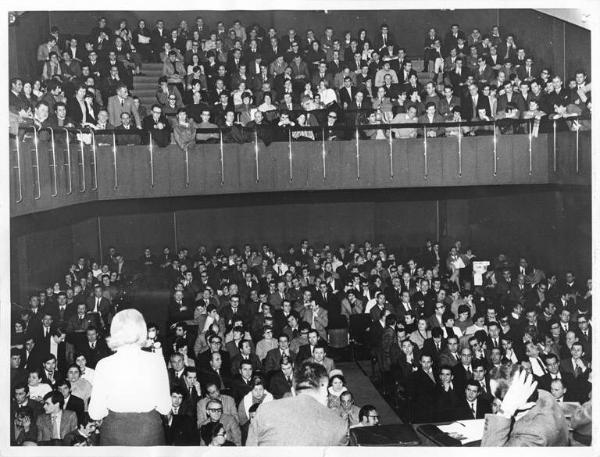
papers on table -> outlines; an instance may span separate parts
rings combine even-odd
[[[462,445],[465,445],[477,441],[482,440],[484,429],[485,419],[477,419],[473,420],[458,421],[447,425],[438,425],[438,428],[443,432],[447,434],[451,437],[460,441]]]

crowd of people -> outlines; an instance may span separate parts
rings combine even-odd
[[[476,126],[439,125],[467,121],[496,121],[498,133],[539,133],[556,121],[559,129],[589,129],[589,122],[576,119],[590,117],[591,87],[585,71],[578,69],[566,80],[553,69],[539,66],[534,55],[535,43],[519,43],[517,37],[494,26],[484,34],[476,28],[468,35],[455,23],[445,32],[429,29],[424,40],[424,70],[429,72],[428,81],[420,80],[401,40],[388,24],[381,24],[379,30],[341,31],[328,27],[321,31],[307,29],[303,35],[292,28],[283,33],[272,27],[266,29],[255,23],[246,27],[238,19],[229,27],[220,21],[212,28],[200,16],[192,23],[167,24],[160,18],[152,28],[141,19],[133,31],[124,19],[113,30],[102,17],[88,35],[67,35],[54,26],[47,40],[38,49],[39,74],[30,79],[11,78],[9,100],[12,125],[44,127],[72,127],[114,131],[123,135],[125,144],[140,144],[152,140],[161,147],[174,142],[184,149],[197,142],[219,142],[218,128],[225,128],[224,142],[253,142],[256,133],[265,144],[275,141],[355,138],[378,139],[490,134],[496,128],[493,124]],[[152,106],[141,105],[135,89],[136,75],[141,75],[145,62],[162,62],[162,76],[157,80],[156,101]],[[409,124],[433,124],[429,129],[415,128]]]
[[[95,445],[102,443],[104,408],[105,386],[99,389],[95,368],[109,358],[117,344],[114,317],[131,306],[126,297],[131,285],[148,291],[169,290],[167,322],[143,322],[142,350],[154,355],[168,371],[169,398],[156,398],[134,382],[131,387],[144,392],[144,402],[156,406],[167,445],[229,445],[284,444],[294,436],[297,444],[346,444],[352,427],[378,425],[378,413],[371,404],[357,405],[342,371],[335,366],[332,348],[347,346],[348,342],[365,347],[373,361],[377,384],[407,422],[426,423],[479,418],[491,413],[507,415],[506,381],[518,370],[538,382],[528,408],[537,403],[552,419],[535,443],[543,445],[564,445],[567,427],[562,407],[571,407],[572,427],[591,430],[592,280],[580,281],[570,270],[560,276],[530,263],[524,257],[512,260],[500,253],[484,270],[473,269],[477,256],[458,241],[444,254],[437,243],[428,241],[419,255],[401,260],[382,243],[312,246],[305,240],[281,253],[269,246],[209,250],[201,245],[194,253],[183,247],[173,254],[168,247],[156,256],[148,247],[139,258],[130,260],[111,247],[102,262],[82,257],[46,289],[31,294],[27,303],[13,305],[11,364],[11,437],[14,445]],[[329,422],[327,440],[309,427]],[[281,433],[279,416],[288,418],[290,428]],[[124,394],[114,394],[117,404],[131,402]],[[513,406],[512,414],[523,414],[521,405]],[[500,441],[501,432],[493,434],[497,446]],[[291,433],[292,428],[304,429],[304,433]]]

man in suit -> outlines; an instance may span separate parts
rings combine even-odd
[[[14,384],[13,391],[13,398],[10,405],[11,417],[13,417],[15,413],[22,409],[30,409],[33,414],[32,422],[35,423],[38,416],[44,413],[41,402],[30,400],[29,395],[29,387],[26,382]]]
[[[335,446],[347,444],[347,432],[348,424],[334,411],[327,408],[328,382],[328,376],[323,366],[307,362],[299,368],[295,388],[297,392],[296,396],[265,403],[260,406],[250,426],[246,446],[253,446],[261,445],[268,446],[282,445],[293,446]]]
[[[317,302],[313,300],[308,303],[310,304],[304,306],[300,312],[303,321],[308,323],[314,329],[318,332],[320,338],[327,340],[328,312],[324,309],[320,307]]]
[[[197,360],[197,368],[201,371],[210,369],[210,363],[212,359],[212,353],[216,352],[221,355],[222,366],[224,373],[228,374],[231,370],[231,363],[229,353],[225,350],[222,349],[222,338],[218,335],[213,335],[208,338],[209,350],[198,355]]]
[[[269,391],[275,399],[278,399],[294,395],[295,393],[294,385],[295,381],[293,359],[285,357],[280,360],[280,370],[273,373],[270,380],[269,387]]]
[[[460,363],[456,364],[452,369],[454,378],[454,383],[456,387],[456,390],[459,395],[462,395],[466,386],[467,381],[473,378],[473,368],[472,364],[473,356],[473,352],[470,347],[463,347],[460,352]]]
[[[551,353],[544,356],[544,361],[548,372],[543,376],[538,378],[538,388],[550,392],[551,382],[556,379],[560,379],[566,387],[570,387],[575,380],[573,375],[560,369],[559,357],[555,354]]]
[[[374,44],[374,49],[381,51],[381,50],[386,48],[391,45],[395,44],[394,36],[389,30],[389,26],[385,23],[380,26],[380,32],[375,39]]]
[[[569,441],[568,425],[562,409],[549,392],[537,390],[533,376],[516,365],[502,369],[494,383],[494,390],[502,401],[501,409],[495,414],[486,414],[484,432],[481,447],[513,446],[567,446]]]
[[[84,418],[84,400],[76,396],[71,394],[71,385],[69,381],[65,379],[57,381],[57,390],[64,396],[63,410],[69,410],[75,412],[77,419],[79,425],[83,424]]]
[[[435,392],[435,421],[451,421],[456,419],[457,410],[460,404],[461,400],[455,389],[451,367],[446,365],[442,365],[439,370],[438,381]]]
[[[86,301],[87,311],[89,313],[95,313],[99,314],[102,327],[107,327],[110,322],[111,308],[111,304],[109,300],[103,296],[103,287],[100,285],[96,285],[94,288],[93,296],[88,298]]]
[[[425,106],[425,113],[418,118],[419,123],[429,124],[436,123],[441,123],[445,122],[444,119],[437,111],[436,103],[432,101],[428,101]],[[444,127],[434,127],[426,129],[427,137],[438,137],[443,135],[444,131]]]
[[[587,357],[591,360],[592,358],[592,329],[590,325],[589,318],[586,314],[577,314],[577,329],[575,330],[575,334],[578,340],[583,346],[583,350]]]
[[[38,431],[38,435],[37,439],[38,443],[52,442],[55,440],[61,440],[70,432],[78,428],[76,412],[68,410],[63,410],[64,398],[60,392],[48,392],[44,397],[43,402],[44,413],[37,417],[36,423]]]
[[[251,391],[253,387],[251,384],[252,377],[254,373],[253,365],[251,361],[242,359],[238,366],[238,372],[234,376],[232,380],[231,394],[237,405],[247,393]],[[272,394],[273,392],[269,389]]]
[[[343,80],[343,86],[339,90],[339,97],[342,108],[347,109],[353,102],[355,98],[357,92],[357,88],[352,85],[352,80],[350,76],[346,76]]]
[[[581,401],[586,401],[590,386],[588,379],[590,373],[589,364],[583,358],[585,355],[582,342],[575,341],[571,346],[571,358],[561,360],[560,365],[560,370],[568,376],[573,378],[573,380],[570,384],[571,393],[575,394]]]
[[[40,347],[35,340],[33,336],[27,336],[25,341],[21,359],[21,363],[23,368],[27,370],[38,369],[41,367],[44,354]]]
[[[241,367],[242,363],[247,362],[251,364],[253,371],[259,371],[263,368],[260,360],[257,355],[253,353],[253,349],[251,340],[247,340],[243,339],[238,344],[238,354],[231,359],[231,372],[232,376],[237,376]]]
[[[296,364],[299,365],[305,360],[313,356],[314,349],[318,344],[322,344],[326,345],[325,340],[321,339],[318,333],[315,329],[310,329],[307,335],[308,344],[301,345],[298,351],[298,354],[296,358]]]
[[[280,366],[280,362],[283,357],[289,357],[292,359],[296,359],[296,353],[295,353],[289,349],[289,339],[287,335],[283,334],[278,337],[278,347],[273,349],[268,352],[264,360],[264,369],[265,373],[269,373],[278,370]]]
[[[492,412],[490,401],[480,395],[481,387],[477,381],[473,380],[469,380],[466,385],[465,390],[464,397],[460,404],[458,405],[456,413],[456,420],[484,419],[485,415]]]
[[[178,388],[184,387],[183,393],[184,393],[181,405],[180,413],[196,418],[197,414],[196,408],[202,394],[200,384],[197,377],[197,370],[193,367],[185,367],[183,375],[184,383],[182,387],[181,382]]]
[[[98,335],[98,331],[95,327],[91,326],[86,329],[86,339],[81,346],[76,346],[76,352],[84,355],[87,361],[87,365],[91,368],[95,368],[98,361],[106,357],[111,354],[111,352],[107,345],[106,341]]]
[[[209,367],[201,371],[199,378],[205,392],[208,385],[212,383],[217,384],[220,390],[229,389],[230,387],[230,370],[223,369],[223,360],[220,352],[210,352]]]
[[[234,416],[225,412],[226,410],[221,400],[211,398],[206,404],[203,416],[206,418],[200,422],[200,408],[197,416],[199,420],[197,425],[199,429],[203,426],[211,422],[220,422],[223,426],[227,435],[228,440],[232,442],[237,446],[241,446],[241,430],[237,419],[237,415]],[[208,443],[203,443],[204,445],[208,445]]]
[[[431,338],[427,338],[424,342],[422,349],[422,353],[430,355],[432,358],[435,369],[439,366],[441,354],[445,347],[445,343],[443,337],[443,330],[439,327],[434,327],[431,331]]]
[[[108,111],[110,123],[114,126],[120,124],[120,117],[122,112],[128,112],[135,120],[136,127],[141,130],[142,126],[142,121],[132,98],[129,97],[128,90],[126,84],[122,83],[116,87],[116,95],[112,96],[108,98]]]
[[[453,335],[446,338],[446,344],[444,348],[441,352],[439,356],[439,360],[440,366],[448,366],[452,368],[460,363],[460,355],[458,351],[458,336]]]
[[[332,358],[326,357],[326,349],[325,345],[321,344],[317,344],[313,351],[313,356],[307,360],[324,366],[328,374],[335,369],[335,364]]]
[[[234,399],[230,395],[221,394],[220,388],[214,382],[209,382],[205,387],[206,395],[198,401],[196,408],[197,414],[197,424],[198,428],[209,416],[209,411],[207,411],[208,405],[212,400],[218,400],[221,406],[221,414],[229,416],[237,423],[238,422],[237,409]]]
[[[435,413],[434,408],[434,404],[432,400],[435,396],[436,386],[435,376],[433,370],[433,361],[431,356],[427,354],[421,354],[420,359],[420,368],[411,374],[408,383],[408,392],[411,399],[411,404],[413,409],[412,414],[413,423],[421,423],[430,422],[434,420]]]
[[[165,416],[165,437],[167,445],[184,446],[188,446],[197,445],[199,440],[198,433],[195,422],[195,415],[191,416],[182,412],[185,393],[185,391],[178,387],[171,388],[171,396],[172,406],[171,411]]]

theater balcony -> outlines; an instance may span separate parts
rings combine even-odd
[[[502,134],[492,125],[487,135],[400,139],[364,140],[359,130],[347,132],[345,141],[324,140],[319,134],[316,141],[276,141],[267,145],[250,132],[247,143],[194,144],[184,151],[174,144],[161,148],[148,138],[145,145],[126,145],[111,132],[86,132],[71,130],[67,135],[66,130],[22,130],[10,140],[11,190],[11,216],[19,216],[87,202],[125,199],[296,191],[511,185],[549,184],[587,186],[591,185],[591,136],[589,131],[559,130],[551,123],[544,134]]]

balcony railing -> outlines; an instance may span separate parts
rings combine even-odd
[[[556,120],[545,125],[545,133],[534,135],[532,121],[511,121],[509,128],[526,133],[502,134],[499,130],[509,124],[491,121],[429,124],[389,124],[353,126],[272,128],[268,131],[236,127],[240,133],[233,142],[230,128],[208,129],[197,133],[216,133],[214,143],[196,142],[183,150],[174,144],[159,148],[147,132],[125,133],[64,128],[44,129],[25,128],[10,139],[11,161],[11,212],[13,216],[96,200],[253,192],[328,189],[566,183],[573,184],[590,184],[591,140],[589,131],[562,131]],[[393,137],[392,132],[398,129],[416,129],[420,137],[404,139]],[[452,136],[431,139],[426,132],[440,128],[453,132]],[[296,141],[293,134],[298,131],[311,132],[316,140]],[[463,127],[477,130],[477,136],[464,136]],[[382,139],[366,139],[376,131]]]

